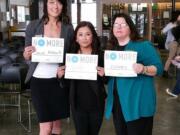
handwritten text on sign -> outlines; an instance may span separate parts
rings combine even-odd
[[[97,80],[97,67],[98,59],[98,55],[93,55],[77,54],[66,54],[66,65],[65,74],[65,78],[74,79],[92,80]]]
[[[105,59],[104,67],[105,69],[105,75],[107,76],[124,77],[134,77],[138,75],[134,72],[133,68],[133,64],[136,63],[137,59],[137,52],[131,51],[105,51],[104,59]]]
[[[64,44],[64,39],[60,38],[55,38],[39,37],[33,37],[32,40],[32,45],[35,46],[36,51],[32,54],[32,62],[38,62],[55,63],[62,63],[63,61]]]

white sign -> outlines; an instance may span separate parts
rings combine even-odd
[[[33,37],[32,40],[32,45],[35,46],[36,51],[33,53],[32,54],[32,62],[37,62],[54,63],[62,63],[63,61],[64,44],[64,39],[60,38],[55,38],[39,37]]]
[[[105,51],[104,59],[105,59],[104,63],[105,75],[107,76],[124,77],[134,77],[138,75],[134,72],[133,68],[133,64],[136,63],[137,59],[137,52],[131,51]]]
[[[66,62],[65,66],[66,64],[65,74],[65,78],[72,79],[91,80],[97,80],[97,69],[98,59],[98,55],[93,55],[77,54],[66,54]]]

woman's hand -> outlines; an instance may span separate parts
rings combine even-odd
[[[35,52],[35,47],[33,46],[28,46],[26,47],[25,48],[23,54],[23,55],[26,60],[30,60],[31,57],[33,52]]]
[[[65,66],[60,66],[62,67],[58,67],[57,72],[57,74],[58,78],[62,78],[64,76],[65,72]]]
[[[151,65],[145,66],[139,63],[135,63],[133,66],[134,71],[138,74],[142,74],[150,76],[155,76],[157,72],[157,68],[153,65]]]
[[[104,68],[102,67],[97,67],[97,71],[98,75],[102,77],[102,75],[103,77],[105,73],[104,72]]]
[[[135,73],[140,74],[144,72],[144,65],[143,65],[139,63],[135,63],[134,65],[133,63],[133,68],[135,72]]]

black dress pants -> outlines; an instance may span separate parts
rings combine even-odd
[[[114,90],[115,92],[114,91],[114,96],[113,113],[113,120],[115,128],[116,134],[117,135],[152,135],[153,121],[153,117],[142,117],[139,119],[133,121],[127,122],[125,121],[122,111],[121,106],[119,102],[119,98],[116,90]]]
[[[76,135],[98,135],[99,133],[100,128],[102,124],[103,118],[103,111],[97,112],[98,111],[94,112],[78,111],[72,111],[75,113],[73,114],[74,120],[76,131]]]

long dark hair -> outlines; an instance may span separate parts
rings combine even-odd
[[[122,13],[114,15],[113,19],[112,20],[112,27],[110,33],[110,37],[107,47],[107,49],[111,49],[115,48],[113,47],[118,45],[118,41],[114,35],[113,32],[113,26],[117,17],[118,19],[119,17],[124,18],[130,29],[130,40],[133,41],[137,41],[142,39],[139,34],[135,25],[130,17],[129,15],[128,17],[128,15],[124,13]]]
[[[76,41],[77,33],[80,28],[84,27],[88,27],[90,30],[92,34],[92,54],[97,54],[99,52],[100,44],[98,36],[93,25],[91,25],[93,24],[87,21],[83,21],[79,23],[76,28],[74,34],[73,42],[74,40],[74,42],[72,46],[71,51],[73,53],[77,53],[79,51],[80,47],[79,43],[77,42]]]
[[[172,27],[172,31],[171,29],[173,35],[175,39],[175,41],[179,42],[180,38],[180,33],[179,35],[180,31],[180,25],[177,26],[173,28]]]
[[[172,12],[172,16],[170,22],[174,23],[175,22],[177,21],[179,14],[180,16],[180,11],[178,10]]]
[[[59,16],[57,22],[61,21],[62,22],[66,24],[69,24],[70,22],[70,20],[67,14],[67,0],[58,0],[58,2],[60,2],[63,6],[62,12]],[[48,0],[44,0],[43,8],[43,12],[44,14],[42,18],[42,19],[45,23],[46,25],[49,20],[47,8],[47,4]]]

